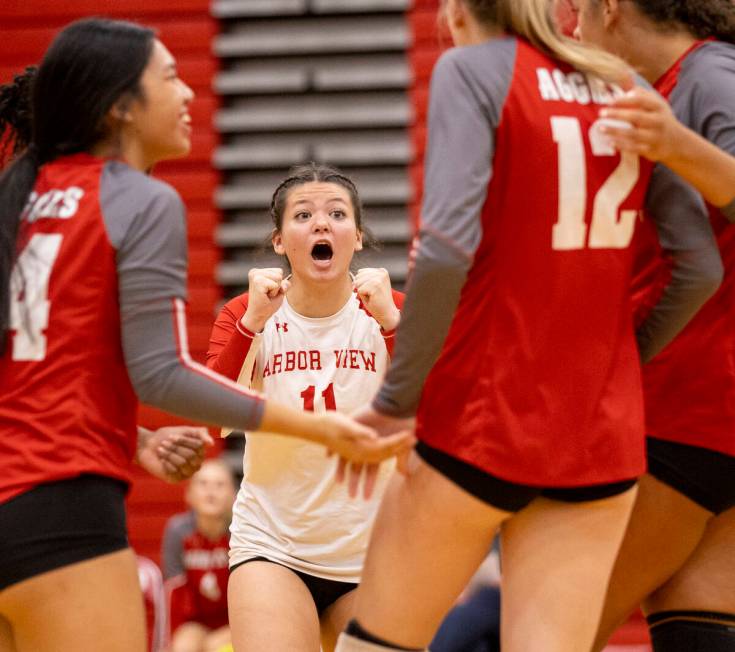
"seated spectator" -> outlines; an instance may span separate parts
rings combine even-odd
[[[229,537],[228,530],[235,493],[234,479],[227,465],[218,460],[208,460],[191,479],[187,492],[187,501],[194,515],[194,529],[183,539],[182,546],[183,573],[169,581],[172,637],[171,652],[215,652],[227,646],[230,641],[227,610],[228,555]]]
[[[453,609],[447,614],[430,646],[431,652],[500,652],[500,573],[498,552],[495,547],[473,577]]]

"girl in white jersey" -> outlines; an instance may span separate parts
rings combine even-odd
[[[355,184],[332,168],[311,164],[297,168],[275,191],[272,203],[274,251],[287,258],[292,272],[288,277],[281,268],[254,269],[249,272],[249,293],[235,298],[224,307],[214,326],[207,363],[214,369],[291,406],[318,412],[327,410],[352,411],[375,394],[388,363],[393,333],[399,321],[402,295],[392,290],[385,269],[363,269],[351,277],[350,268],[354,253],[364,246],[360,204]],[[244,477],[233,511],[230,563],[229,610],[235,651],[287,650],[313,652],[330,649],[348,617],[354,588],[359,580],[369,532],[377,504],[392,467],[384,464],[371,500],[351,500],[348,487],[335,481],[337,461],[315,445],[290,442],[279,435],[248,439],[244,460]]]

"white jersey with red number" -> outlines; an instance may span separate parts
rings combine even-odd
[[[302,572],[324,578],[352,582],[358,582],[373,519],[393,466],[393,460],[382,464],[375,492],[371,500],[349,498],[345,484],[335,483],[336,456],[327,457],[324,447],[291,437],[259,433],[247,437],[244,459],[244,478],[232,513],[230,566],[257,556],[262,556]],[[262,333],[254,336],[240,374],[240,382],[260,391],[278,403],[317,412],[332,410],[348,413],[370,401],[380,385],[389,361],[388,349],[379,325],[362,307],[354,293],[336,314],[323,318],[307,318],[295,312],[286,300],[266,325]]]

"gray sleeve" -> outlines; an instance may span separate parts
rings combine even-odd
[[[735,45],[717,42],[712,42],[704,45],[685,61],[679,82],[671,97],[671,103],[677,117],[685,124],[721,149],[735,157]],[[728,220],[735,221],[735,201],[721,210]]]
[[[667,168],[659,164],[655,167],[646,199],[646,207],[650,217],[654,220],[661,246],[673,259],[671,278],[660,299],[636,333],[641,357],[644,362],[651,359],[667,345],[681,330],[718,288],[724,273],[716,241],[712,232],[706,208],[699,194]]]
[[[735,46],[722,43],[708,43],[692,55],[692,70],[683,70],[679,82],[672,96],[672,103],[675,108],[682,102],[690,102],[690,126],[704,137],[731,154],[735,155]]]
[[[515,40],[507,39],[495,43],[449,51],[438,61],[432,77],[429,114],[429,134],[426,161],[422,220],[414,268],[410,276],[392,363],[374,403],[375,408],[386,415],[405,416],[413,414],[417,408],[424,381],[440,352],[450,327],[467,274],[482,237],[480,217],[492,171],[491,164],[494,152],[494,135],[508,90],[515,53]],[[489,57],[494,66],[486,66]]]
[[[188,355],[185,326],[184,301],[186,290],[187,244],[183,205],[174,190],[162,183],[115,163],[107,167],[103,176],[100,197],[105,224],[112,244],[117,251],[117,262],[122,344],[128,372],[138,397],[144,402],[180,416],[209,424],[242,430],[258,429],[264,407],[263,399],[191,360]]]
[[[172,516],[166,524],[162,538],[161,551],[161,557],[162,571],[164,579],[169,579],[178,575],[184,574],[185,570],[183,559],[183,540],[195,530],[195,518],[193,510],[185,513]]]

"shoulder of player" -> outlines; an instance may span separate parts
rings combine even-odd
[[[724,75],[728,77],[735,75],[735,45],[714,41],[704,44],[689,55],[682,64],[682,71],[677,88],[679,92],[695,91],[699,93],[715,96],[730,88],[722,88],[723,84],[716,82]],[[723,86],[733,86],[733,79],[728,79],[728,83]]]
[[[480,76],[483,71],[487,71],[487,62],[489,58],[496,62],[500,57],[514,55],[520,41],[513,36],[502,38],[492,39],[479,44],[450,48],[441,55],[435,66],[434,76],[439,77],[449,74],[454,74],[458,72],[466,76],[476,77],[477,72]]]
[[[163,207],[172,206],[183,212],[183,203],[176,190],[166,182],[134,169],[120,161],[107,161],[103,169],[101,184],[101,191],[105,190],[117,199],[123,199],[137,211],[144,210],[159,205]]]

